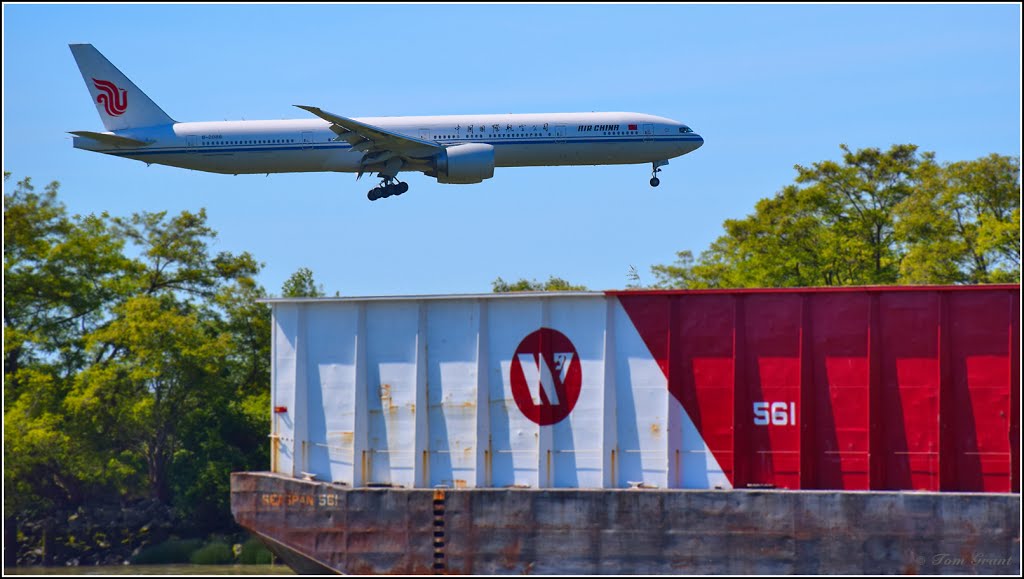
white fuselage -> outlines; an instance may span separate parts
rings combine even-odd
[[[360,118],[356,120],[407,136],[445,146],[483,142],[494,147],[494,167],[565,165],[595,165],[645,163],[666,160],[691,152],[703,144],[703,139],[683,124],[666,118],[638,113],[556,113],[552,114],[507,114]],[[311,119],[256,121],[187,122],[152,127],[130,128],[110,133],[150,143],[139,147],[108,145],[89,138],[75,137],[75,147],[152,163],[225,174],[335,171],[340,172],[360,172],[364,154],[336,136],[325,119]]]

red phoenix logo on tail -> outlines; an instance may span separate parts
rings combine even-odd
[[[120,89],[110,81],[100,80],[93,78],[94,85],[97,90],[101,91],[96,100],[103,105],[107,114],[111,116],[121,116],[127,109],[128,104],[127,93],[126,89]]]

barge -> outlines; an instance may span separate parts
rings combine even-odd
[[[1020,575],[1020,438],[1019,285],[663,291],[575,292],[273,300],[271,472],[232,474],[232,510],[236,519],[299,572],[378,573],[698,574],[721,573],[979,573]]]

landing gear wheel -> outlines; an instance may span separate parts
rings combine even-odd
[[[403,182],[399,182],[392,177],[384,179],[379,186],[369,191],[366,197],[372,201],[402,194],[408,191],[409,185]]]
[[[652,187],[659,187],[660,181],[657,176],[657,174],[662,171],[659,167],[669,164],[667,160],[662,161],[654,161],[652,164],[652,177],[649,182]]]

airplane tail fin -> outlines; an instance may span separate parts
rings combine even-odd
[[[139,127],[162,125],[176,123],[130,80],[90,44],[72,44],[69,45],[105,128],[109,131]]]

